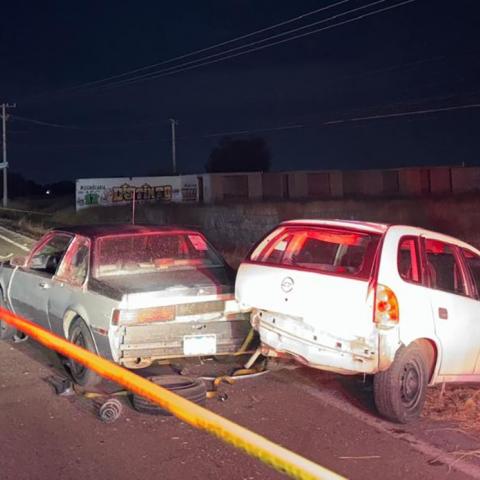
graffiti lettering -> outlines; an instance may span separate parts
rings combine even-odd
[[[135,192],[135,197],[137,201],[159,200],[164,201],[170,201],[172,198],[172,185],[152,186],[145,184],[139,187],[132,186],[126,183],[120,186],[112,188],[112,202],[127,202],[133,200],[133,195]]]

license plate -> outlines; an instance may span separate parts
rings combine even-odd
[[[183,337],[183,347],[184,355],[189,356],[211,355],[215,355],[217,350],[216,339],[216,334],[210,334],[208,335],[187,335]]]

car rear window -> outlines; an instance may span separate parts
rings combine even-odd
[[[273,265],[286,266],[327,273],[367,279],[371,271],[376,250],[380,239],[380,235],[361,232],[353,230],[343,230],[324,227],[303,228],[299,227],[280,227],[271,234],[255,249],[250,258],[251,261]]]
[[[157,234],[141,234],[112,236],[101,238],[97,241],[95,260],[95,277],[144,273],[159,271],[181,270],[208,267],[222,266],[223,262],[219,256],[207,242],[204,237],[197,233],[161,233]]]

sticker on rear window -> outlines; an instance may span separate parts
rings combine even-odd
[[[286,248],[287,247],[288,241],[286,240],[282,240],[275,246],[275,250],[284,252]]]
[[[208,250],[208,247],[205,240],[201,237],[198,235],[188,235],[188,237],[192,244],[194,248],[198,251],[204,251]]]

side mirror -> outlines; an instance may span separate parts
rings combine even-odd
[[[23,256],[15,256],[10,260],[10,264],[15,267],[25,267],[26,265],[27,258]]]

